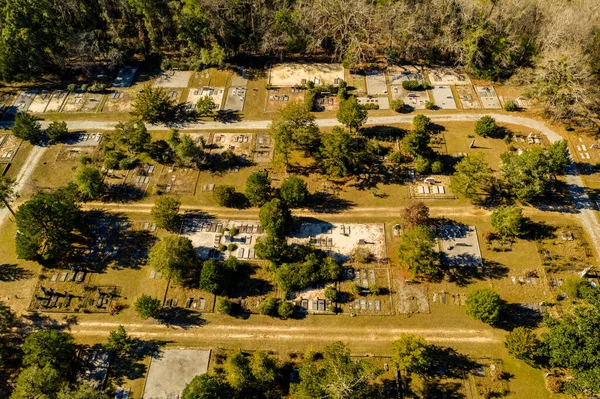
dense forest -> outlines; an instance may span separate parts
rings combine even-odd
[[[474,77],[495,80],[515,79],[519,83],[531,84],[530,95],[545,102],[549,111],[560,117],[581,116],[594,118],[598,113],[598,76],[600,72],[600,3],[596,0],[246,0],[1,0],[0,77],[3,81],[20,81],[90,72],[101,66],[113,69],[134,59],[160,61],[163,67],[175,66],[193,68],[223,63],[229,59],[256,56],[276,59],[304,56],[326,58],[353,67],[381,61],[389,63],[445,63],[464,66]]]

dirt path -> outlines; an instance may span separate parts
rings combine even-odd
[[[19,172],[15,180],[16,182],[15,191],[17,194],[20,193],[29,180],[32,174],[40,160],[47,148],[48,147],[34,146],[33,147],[29,155]],[[0,225],[4,222],[9,213],[8,209],[0,209]]]

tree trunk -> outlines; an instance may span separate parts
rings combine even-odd
[[[3,202],[5,206],[12,215],[12,216],[16,218],[15,212],[14,211],[11,207],[7,200],[6,199],[2,199],[2,203]]]

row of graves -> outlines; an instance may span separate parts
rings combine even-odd
[[[11,134],[0,134],[0,176],[2,176],[11,164],[21,145],[22,141],[15,136]]]

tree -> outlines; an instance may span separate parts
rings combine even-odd
[[[434,249],[435,243],[435,237],[431,229],[427,226],[419,225],[403,233],[400,239],[400,244],[398,250],[399,261],[410,270],[414,274],[422,274],[431,276],[437,274],[439,271],[438,261],[439,255]]]
[[[169,96],[163,88],[154,88],[150,85],[146,85],[137,96],[133,105],[134,109],[133,114],[152,124],[168,122],[173,118],[174,102]]]
[[[314,115],[311,114],[309,109],[304,104],[292,102],[282,109],[279,114],[272,123],[271,130],[274,141],[274,149],[277,161],[282,162],[287,168],[289,165],[289,157],[292,150],[297,148],[309,153],[313,152],[317,149],[319,141],[319,130],[316,124]]]
[[[571,278],[565,280],[561,288],[563,292],[567,295],[569,299],[574,300],[582,298],[584,295],[584,290],[590,286],[589,282],[583,279],[577,278]]]
[[[452,182],[452,187],[454,191],[467,198],[473,200],[478,199],[489,192],[491,188],[492,178],[492,170],[486,162],[482,153],[476,153],[463,158],[456,164]]]
[[[62,122],[56,121],[51,122],[46,130],[46,134],[49,139],[55,142],[59,142],[65,139],[69,132],[67,127],[67,123],[63,121]]]
[[[479,289],[471,291],[467,296],[466,303],[466,314],[475,319],[480,320],[487,324],[494,325],[499,321],[501,311],[503,306],[503,302],[499,295],[491,289]]]
[[[292,385],[291,390],[295,397],[302,398],[321,398],[325,397],[332,398],[364,398],[377,397],[374,381],[381,372],[373,365],[365,360],[354,361],[350,356],[350,349],[340,341],[326,347],[323,352],[323,359],[317,362],[312,358],[306,357],[299,369],[300,382]]]
[[[54,398],[65,382],[59,371],[48,365],[42,367],[36,365],[23,369],[16,380],[15,388],[9,399],[26,399],[49,398]]]
[[[29,142],[35,144],[39,143],[42,139],[43,134],[41,128],[41,126],[37,118],[27,113],[20,113],[16,114],[14,123],[11,129],[11,131],[16,137]]]
[[[536,334],[530,329],[523,327],[517,327],[507,334],[505,341],[505,346],[508,350],[509,353],[518,359],[532,362],[538,350],[540,342],[539,341]]]
[[[234,309],[233,302],[227,299],[227,298],[222,297],[218,299],[217,303],[216,308],[219,313],[228,315],[232,315]]]
[[[221,185],[223,186],[218,186],[214,188],[212,196],[215,201],[221,206],[226,207],[235,207],[237,204],[237,193],[234,186],[227,185]]]
[[[267,235],[266,237],[258,237],[254,248],[256,256],[260,259],[269,260],[276,263],[280,263],[284,259],[286,258],[286,254],[289,252],[289,248],[285,239],[285,237],[275,237],[271,235]]]
[[[279,238],[284,238],[291,229],[293,224],[293,220],[290,211],[284,203],[280,199],[276,198],[264,204],[260,209],[259,216],[261,224],[267,234],[268,235]]]
[[[246,186],[245,193],[246,197],[250,203],[254,206],[262,206],[268,201],[271,194],[271,182],[265,173],[261,172],[255,172],[250,175],[246,181]]]
[[[58,394],[57,399],[111,399],[111,396],[105,391],[97,389],[84,383],[78,387],[74,390],[69,389],[65,389],[61,390]]]
[[[198,114],[201,117],[211,117],[214,115],[214,111],[217,107],[211,96],[203,96],[198,100],[196,105]]]
[[[289,318],[293,315],[294,311],[294,305],[289,302],[285,300],[284,300],[280,302],[280,303],[277,310],[279,316],[283,319],[287,319]]]
[[[218,377],[207,374],[203,374],[197,376],[187,385],[183,391],[181,399],[220,399],[228,397],[234,397],[234,393],[230,385]]]
[[[394,99],[390,104],[390,108],[399,113],[403,112],[405,109],[405,103],[400,99]]]
[[[290,208],[296,208],[300,206],[305,202],[308,195],[308,191],[307,186],[305,181],[299,177],[295,176],[291,176],[284,180],[279,192],[281,198],[286,204]]]
[[[229,354],[225,363],[224,368],[226,372],[226,381],[238,392],[248,388],[252,382],[253,377],[251,372],[249,360],[240,352]]]
[[[60,192],[53,194],[39,194],[19,207],[15,214],[17,227],[16,242],[17,256],[22,259],[31,260],[43,260],[60,259],[68,254],[74,240],[74,236],[81,219],[81,213],[79,207],[69,193]]]
[[[76,182],[78,191],[82,199],[89,200],[98,198],[101,193],[103,186],[102,175],[99,169],[89,166],[82,165],[77,170],[75,174],[75,182]]]
[[[408,388],[408,378],[412,373],[421,374],[426,371],[432,360],[429,355],[429,349],[424,339],[412,334],[401,334],[399,338],[392,343],[392,361],[397,369],[402,375],[404,383],[404,389]]]
[[[358,103],[357,97],[351,96],[350,98],[340,101],[337,116],[338,121],[346,126],[352,133],[352,131],[356,132],[366,121],[368,117],[368,113],[364,106]]]
[[[166,140],[172,151],[175,156],[177,165],[188,167],[199,167],[202,162],[204,154],[203,151],[204,143],[201,139],[197,145],[192,138],[188,134],[180,135],[178,129],[172,129],[167,136]]]
[[[331,133],[323,136],[321,146],[319,152],[319,163],[324,173],[329,177],[339,178],[348,176],[353,173],[356,167],[357,159],[357,155],[353,147],[352,137],[349,132],[339,127],[334,127]]]
[[[160,300],[149,295],[143,294],[138,298],[137,298],[134,304],[135,309],[139,316],[143,319],[153,318],[157,319],[160,315],[160,311],[162,306]]]
[[[412,202],[402,211],[401,218],[401,224],[403,229],[409,230],[416,226],[425,225],[429,222],[429,208],[422,202]]]
[[[133,347],[133,342],[132,338],[128,335],[123,325],[119,325],[119,327],[115,330],[110,332],[107,342],[104,346],[107,350],[111,352],[115,355],[122,359],[129,357],[132,351]]]
[[[277,364],[276,360],[265,351],[255,351],[250,360],[250,367],[252,375],[260,390],[267,390],[269,386],[275,383],[278,376]]]
[[[500,130],[495,121],[495,119],[488,115],[485,115],[476,122],[475,131],[476,134],[482,137],[496,137]]]
[[[151,143],[152,139],[144,123],[141,119],[133,119],[126,122],[119,122],[115,127],[113,133],[109,136],[109,140],[113,141],[118,146],[122,146],[126,147],[127,151],[133,154],[139,154],[147,151]]]
[[[517,207],[507,206],[500,206],[491,213],[491,223],[494,228],[498,230],[503,237],[518,237],[524,234],[524,227],[525,219],[522,214],[522,209]]]
[[[337,290],[332,286],[328,286],[325,290],[324,295],[326,299],[332,302],[336,302],[337,300],[337,295],[338,297]]]
[[[401,142],[402,148],[403,150],[411,155],[416,158],[417,157],[429,158],[432,154],[432,150],[429,146],[431,138],[431,134],[428,130],[418,129],[414,129],[404,136]]]
[[[433,128],[433,123],[432,123],[430,118],[425,115],[421,114],[419,114],[414,117],[412,122],[413,126],[413,131],[431,133],[431,132]]]
[[[172,235],[161,238],[150,250],[148,256],[148,265],[158,271],[163,273],[170,279],[177,283],[183,283],[190,270],[197,266],[197,256],[191,241],[185,237]]]
[[[264,315],[275,316],[277,313],[278,307],[278,303],[277,298],[273,297],[266,297],[259,305],[259,310],[260,314]]]
[[[70,367],[75,354],[75,348],[73,338],[70,334],[58,332],[54,330],[39,330],[29,335],[25,340],[22,347],[23,355],[23,364],[26,366],[36,366],[42,368],[48,366],[56,370],[61,373],[65,373]]]
[[[224,294],[232,284],[233,278],[238,267],[238,262],[236,258],[231,255],[226,262],[220,262],[212,259],[204,262],[200,275],[200,288],[213,294],[220,295]]]
[[[157,199],[151,211],[151,215],[159,228],[165,229],[174,233],[179,228],[180,222],[179,212],[181,203],[180,201],[172,197],[165,196]]]
[[[0,176],[0,209],[7,208],[14,218],[16,215],[10,204],[15,199],[16,195],[15,188],[16,184],[14,180],[6,176]]]

